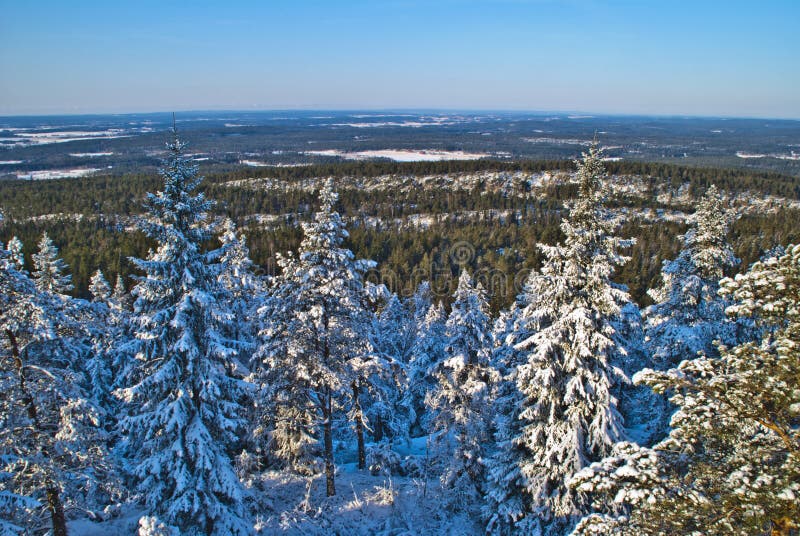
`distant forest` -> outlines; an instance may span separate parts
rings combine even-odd
[[[559,228],[563,203],[576,195],[575,185],[568,183],[550,185],[540,198],[480,189],[458,190],[365,191],[341,186],[338,210],[351,221],[348,246],[358,257],[377,260],[381,273],[371,274],[400,294],[409,294],[423,278],[453,286],[461,266],[450,258],[451,246],[457,243],[469,243],[474,250],[467,265],[473,272],[493,277],[504,274],[499,285],[495,280],[489,302],[494,313],[512,302],[521,282],[514,275],[527,272],[542,261],[536,242],[554,243],[562,238]],[[14,235],[22,240],[28,263],[42,233],[46,231],[60,249],[73,277],[76,296],[86,297],[91,274],[99,268],[112,280],[119,274],[126,278],[135,271],[126,258],[131,256],[144,257],[152,244],[140,233],[123,232],[124,217],[141,214],[145,193],[158,190],[161,179],[155,173],[39,181],[0,181],[0,207],[6,218],[0,232],[4,244]],[[316,192],[299,188],[299,181],[314,177],[373,177],[385,175],[416,176],[490,171],[513,172],[573,172],[575,162],[564,160],[518,161],[480,160],[406,163],[378,161],[277,168],[257,172],[251,169],[207,175],[201,188],[215,201],[214,214],[232,218],[245,232],[254,262],[266,273],[276,273],[275,254],[297,249],[303,235],[296,221],[310,218],[316,206]],[[690,196],[698,197],[712,184],[729,193],[751,193],[800,200],[800,178],[769,172],[622,161],[604,163],[610,175],[647,177],[649,184],[677,188],[687,183]],[[633,298],[643,305],[650,303],[645,291],[657,284],[663,259],[675,258],[685,225],[667,220],[651,226],[634,218],[623,223],[621,234],[637,241],[628,253],[632,258],[619,272],[616,280],[629,286]],[[773,245],[797,242],[800,236],[797,211],[785,210],[741,217],[732,224],[730,238],[743,270]],[[451,218],[435,220],[426,228],[399,227],[388,222],[414,214],[441,214],[483,210],[485,218]],[[223,183],[266,175],[288,183],[282,190],[263,191],[229,186]],[[666,207],[651,196],[611,200],[608,206],[661,209]],[[265,226],[251,220],[252,215],[292,215],[287,220]],[[489,210],[518,211],[516,218],[500,221]],[[442,297],[451,295],[454,288],[441,288]],[[692,213],[693,206],[678,207]],[[365,224],[378,219],[381,225]]]

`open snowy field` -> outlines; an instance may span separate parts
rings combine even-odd
[[[449,160],[474,160],[491,157],[492,155],[488,153],[472,153],[460,151],[387,149],[385,150],[378,150],[347,152],[336,150],[305,151],[306,155],[339,157],[349,160],[363,160],[377,158],[389,159],[398,162],[440,161]]]
[[[74,169],[41,170],[19,173],[17,174],[17,178],[25,180],[47,180],[65,178],[76,178],[90,176],[101,170],[99,168],[78,168]]]

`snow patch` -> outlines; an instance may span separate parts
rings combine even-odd
[[[433,161],[452,160],[475,160],[492,156],[487,153],[470,153],[462,151],[420,150],[385,149],[387,150],[373,150],[353,152],[346,152],[334,150],[307,151],[303,154],[318,156],[340,157],[349,160],[362,160],[376,158],[384,158],[399,162]]]
[[[26,173],[17,174],[17,179],[32,180],[47,180],[65,178],[77,178],[89,176],[101,170],[101,168],[80,168],[82,169],[54,170],[39,170]]]
[[[92,153],[69,153],[71,156],[79,158],[90,158],[107,156],[111,156],[115,154],[114,152],[94,152]]]

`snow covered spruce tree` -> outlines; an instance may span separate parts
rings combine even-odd
[[[367,309],[363,273],[375,264],[371,261],[355,260],[352,252],[341,246],[347,235],[341,216],[333,209],[338,198],[333,182],[330,178],[320,191],[321,206],[313,221],[303,224],[304,237],[297,257],[280,258],[281,272],[259,313],[262,322],[260,355],[263,361],[265,396],[264,430],[271,430],[275,450],[294,465],[304,453],[314,455],[321,450],[326,478],[326,494],[335,495],[335,470],[333,456],[333,420],[349,402],[353,405],[352,415],[359,440],[359,459],[364,457],[364,430],[363,413],[359,405],[361,380],[369,373],[374,362],[369,337],[374,315]],[[322,449],[317,448],[321,435]]]
[[[417,288],[409,300],[407,300],[406,305],[410,312],[414,323],[416,334],[416,329],[422,324],[430,308],[433,304],[433,293],[429,281],[422,281]]]
[[[32,275],[38,289],[42,291],[65,295],[69,293],[73,288],[71,281],[71,275],[66,273],[66,265],[59,255],[58,249],[49,237],[45,231],[38,245],[38,252],[32,255],[34,271]]]
[[[92,399],[96,406],[102,410],[110,410],[112,405],[111,388],[113,379],[111,363],[115,348],[119,342],[120,332],[113,323],[110,302],[112,289],[99,268],[90,279],[89,291],[92,296],[92,302],[86,305],[87,313],[84,317],[90,337],[91,353],[84,366],[88,386]]]
[[[727,270],[739,263],[727,241],[728,227],[730,219],[716,187],[711,185],[699,203],[693,218],[692,226],[683,237],[683,248],[676,259],[663,262],[661,287],[648,291],[655,303],[645,310],[647,347],[657,368],[666,369],[673,367],[683,360],[696,356],[701,352],[707,355],[715,355],[717,351],[712,341],[719,340],[726,344],[734,343],[735,336],[734,324],[726,320],[725,314],[726,300],[718,295],[719,281]]]
[[[403,363],[409,363],[415,336],[415,332],[413,319],[404,305],[395,293],[391,295],[377,316],[372,339],[376,350],[390,357],[394,360]]]
[[[65,307],[65,297],[39,290],[27,274],[18,270],[18,264],[8,251],[0,249],[0,388],[0,534],[15,534],[49,530],[56,536],[67,535],[65,507],[96,508],[96,491],[103,486],[108,493],[114,480],[109,474],[103,434],[98,425],[98,414],[82,386],[77,359],[86,355],[85,334],[74,317],[69,316],[76,309]]]
[[[256,274],[254,264],[250,258],[250,253],[246,243],[246,235],[237,232],[236,226],[231,219],[227,218],[222,223],[222,232],[220,236],[220,263],[222,267],[219,277],[219,281],[230,298],[230,308],[235,320],[231,324],[234,330],[228,337],[236,343],[240,361],[247,363],[254,350],[255,342],[255,322],[251,321],[256,308],[256,296],[262,294],[263,282]]]
[[[601,178],[604,172],[598,149],[593,145],[578,163],[579,198],[561,226],[566,241],[556,246],[539,245],[545,257],[542,267],[528,278],[522,305],[524,320],[518,326],[528,338],[512,336],[510,341],[521,355],[512,358],[518,363],[516,381],[520,399],[518,421],[505,424],[506,435],[497,438],[500,449],[489,470],[489,531],[496,533],[559,535],[570,531],[587,505],[583,494],[567,487],[567,480],[582,468],[608,454],[615,443],[625,437],[622,419],[613,393],[617,382],[626,381],[623,372],[613,364],[625,360],[625,349],[613,328],[622,306],[629,301],[627,293],[610,280],[614,268],[627,260],[618,251],[626,242],[613,235],[613,225],[602,205]]]
[[[370,425],[372,436],[376,442],[386,441],[384,448],[390,449],[393,442],[408,438],[411,425],[415,418],[411,399],[408,395],[409,363],[416,334],[413,319],[396,294],[391,293],[375,319],[370,340],[376,355],[375,365],[371,373],[363,377],[362,391],[365,396],[362,400],[366,408],[365,414]]]
[[[703,356],[685,359],[678,367],[665,372],[644,370],[634,378],[662,393],[669,392],[677,410],[672,418],[670,435],[650,450],[627,442],[616,446],[613,455],[580,472],[571,483],[578,491],[597,494],[599,504],[613,503],[617,510],[608,515],[593,514],[582,521],[575,534],[663,535],[676,534],[790,536],[800,527],[800,364],[800,246],[789,246],[784,255],[753,264],[748,273],[720,281],[721,292],[734,300],[727,313],[754,321],[762,331],[761,340],[732,347],[719,346],[719,357]]]
[[[446,323],[445,360],[436,375],[438,383],[434,391],[429,392],[426,402],[432,414],[431,422],[434,439],[443,467],[442,484],[452,505],[462,508],[475,503],[484,492],[486,445],[491,439],[489,406],[495,374],[489,365],[490,342],[488,308],[485,292],[480,285],[475,286],[467,270],[462,270],[451,311]]]
[[[10,262],[15,269],[20,272],[24,271],[24,267],[25,261],[24,262],[23,243],[18,237],[14,236],[9,241],[7,247]]]
[[[213,235],[206,214],[212,204],[200,193],[194,193],[200,182],[196,169],[182,155],[183,144],[175,131],[173,140],[168,144],[169,156],[159,173],[164,181],[162,191],[146,196],[147,216],[140,220],[139,228],[159,245],[146,259],[130,259],[145,275],[138,278],[132,294],[136,297],[133,325],[136,338],[136,369],[130,376],[135,381],[117,392],[127,404],[129,414],[121,418],[121,427],[126,435],[125,452],[132,460],[132,471],[138,487],[150,510],[185,534],[225,535],[250,533],[251,529],[244,518],[243,491],[231,463],[228,452],[237,444],[243,410],[239,404],[245,385],[231,373],[236,355],[232,342],[223,335],[231,332],[231,314],[227,307],[228,298],[218,281],[221,269],[218,251],[203,252],[200,247]]]
[[[513,531],[515,524],[525,516],[528,501],[525,491],[525,485],[520,468],[520,462],[527,454],[524,448],[518,441],[521,436],[523,423],[520,417],[525,399],[517,384],[518,369],[527,357],[527,352],[517,349],[517,344],[528,339],[539,327],[531,315],[534,311],[529,308],[535,301],[526,285],[508,310],[502,311],[494,324],[492,335],[493,344],[491,362],[499,376],[493,397],[491,409],[493,424],[495,448],[486,461],[487,490],[484,499],[483,516],[487,523],[487,534],[508,534]]]
[[[446,358],[445,347],[447,343],[446,330],[446,323],[447,317],[444,306],[440,303],[428,307],[425,316],[417,326],[415,341],[412,349],[409,370],[409,378],[408,395],[415,414],[415,421],[412,426],[415,432],[430,433],[430,420],[425,400],[428,393],[433,391],[438,384],[437,374],[441,369]]]

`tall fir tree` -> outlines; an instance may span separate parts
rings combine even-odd
[[[375,317],[371,337],[371,344],[376,353],[376,365],[371,372],[362,378],[360,391],[366,395],[361,402],[367,407],[366,416],[369,422],[373,437],[376,441],[389,440],[390,443],[398,440],[407,439],[415,416],[410,396],[405,396],[408,391],[409,373],[409,364],[416,334],[413,319],[403,302],[393,292]]]
[[[91,346],[91,354],[85,362],[84,367],[88,388],[95,403],[102,411],[103,417],[107,417],[113,413],[111,406],[115,405],[111,396],[113,377],[113,373],[111,365],[115,348],[119,342],[120,331],[115,329],[110,304],[112,290],[101,270],[98,269],[90,280],[89,290],[93,300],[85,306],[86,312],[84,320],[89,333],[89,342]]]
[[[9,257],[9,261],[16,270],[20,272],[24,272],[25,262],[22,242],[16,235],[9,240],[7,248]]]
[[[409,381],[408,394],[411,399],[411,406],[415,413],[414,432],[430,433],[430,416],[425,401],[427,394],[435,389],[438,384],[437,375],[441,371],[446,358],[445,348],[447,343],[446,330],[447,315],[444,306],[440,303],[429,306],[425,315],[417,326],[415,342],[412,351],[409,373]]]
[[[746,336],[742,324],[727,318],[724,312],[730,301],[719,294],[719,282],[724,273],[739,263],[727,238],[731,218],[716,187],[711,185],[699,202],[690,228],[682,238],[683,248],[676,259],[664,262],[661,273],[662,285],[647,292],[655,303],[644,311],[645,322],[644,329],[645,348],[652,360],[652,366],[664,370],[674,367],[681,361],[702,355],[717,355],[716,341],[729,345]],[[661,407],[658,418],[652,423],[656,437],[663,438],[668,432],[670,415],[673,409],[664,396],[657,400]]]
[[[607,454],[615,443],[626,436],[614,393],[616,383],[627,379],[614,362],[624,360],[626,352],[617,336],[614,325],[622,306],[629,301],[628,293],[610,280],[615,268],[627,261],[618,251],[627,243],[613,234],[614,225],[603,205],[602,178],[604,171],[598,148],[593,145],[577,164],[578,199],[561,225],[565,242],[554,246],[538,245],[544,256],[543,266],[528,277],[521,330],[529,337],[518,336],[513,348],[524,355],[510,358],[519,363],[515,375],[519,400],[517,416],[503,427],[508,431],[496,439],[502,448],[490,468],[489,510],[498,514],[489,516],[489,529],[498,534],[562,535],[573,526],[586,506],[586,497],[567,486],[568,479],[579,470]],[[505,476],[502,470],[503,465],[510,470]]]
[[[223,221],[219,239],[221,244],[219,248],[221,269],[219,276],[219,282],[230,298],[230,309],[234,319],[230,324],[233,329],[231,333],[227,334],[229,339],[235,342],[240,362],[250,363],[256,344],[256,323],[251,320],[256,313],[257,305],[256,297],[263,294],[264,282],[255,272],[255,267],[246,244],[246,235],[237,232],[236,225],[229,217]]]
[[[139,221],[139,228],[159,246],[145,259],[130,259],[145,276],[138,277],[133,293],[136,299],[133,325],[137,343],[137,365],[130,384],[118,393],[127,404],[129,414],[120,419],[126,437],[126,453],[134,459],[132,472],[150,510],[185,534],[223,535],[248,533],[252,531],[244,517],[244,493],[227,454],[237,444],[242,425],[240,401],[245,391],[244,383],[232,374],[236,351],[224,334],[231,332],[232,315],[227,307],[228,298],[218,281],[221,269],[218,251],[203,252],[202,245],[211,238],[213,230],[207,221],[207,212],[212,205],[201,193],[194,193],[202,179],[182,154],[184,145],[175,134],[168,146],[169,156],[159,173],[164,181],[162,191],[147,196],[147,216]]]
[[[112,290],[102,271],[98,269],[90,279],[89,290],[92,297],[92,301],[97,302],[106,302],[111,298]]]

